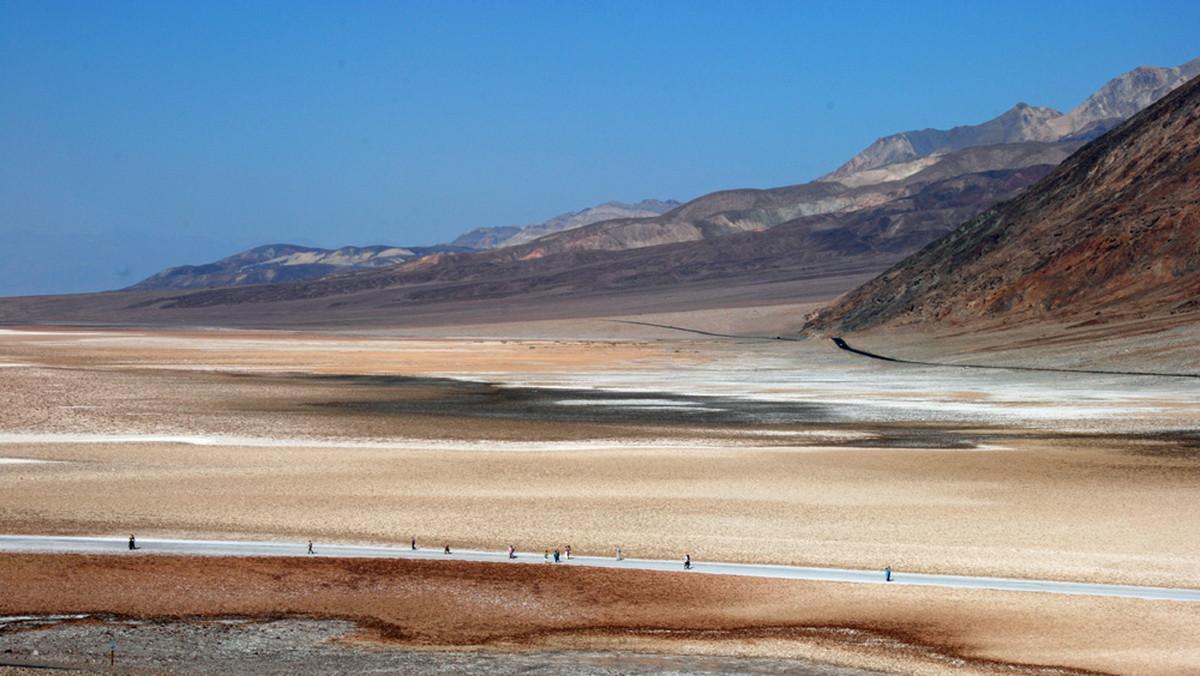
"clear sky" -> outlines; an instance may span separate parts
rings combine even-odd
[[[380,244],[415,246],[446,242],[477,226],[523,225],[612,200],[691,199],[715,190],[802,184],[832,170],[883,134],[981,123],[1021,101],[1067,111],[1114,77],[1140,65],[1175,66],[1200,56],[1200,2],[772,2],[766,1],[348,2],[0,0],[0,295],[91,291],[124,287],[168,266],[205,263],[260,244],[286,242],[325,247]]]

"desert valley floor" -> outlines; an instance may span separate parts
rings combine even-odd
[[[123,550],[127,536],[391,545],[538,553],[571,546],[575,555],[680,560],[739,562],[1200,588],[1200,399],[1195,378],[970,369],[886,363],[839,351],[829,342],[720,338],[625,326],[619,338],[384,336],[72,329],[6,329],[0,338],[0,533],[111,536],[112,554],[0,553],[0,674],[51,665],[84,671],[109,671],[109,641],[120,639],[123,669],[130,673],[302,673],[419,671],[433,673],[1081,673],[1200,674],[1200,603],[704,575],[700,573],[434,560],[169,556]]]

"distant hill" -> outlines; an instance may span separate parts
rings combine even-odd
[[[1144,336],[1162,327],[1200,323],[1200,78],[1196,78],[1073,155],[1034,188],[968,222],[813,316],[805,330],[829,334],[912,326],[947,333],[1003,329],[1049,322],[1094,336],[1099,327],[1121,325],[1126,335]]]
[[[128,288],[129,290],[205,288],[209,287],[288,282],[318,278],[342,272],[367,269],[394,264],[431,254],[466,250],[449,246],[404,248],[383,246],[359,247],[346,247],[330,250],[286,244],[277,244],[258,247],[205,265],[189,265],[166,269]]]
[[[1200,57],[1180,66],[1172,68],[1143,66],[1115,78],[1066,115],[1045,107],[1033,107],[1021,102],[1003,114],[982,124],[961,126],[948,130],[926,129],[882,137],[822,180],[839,180],[853,174],[912,159],[976,146],[1031,141],[1089,140],[1097,137],[1200,73]]]
[[[928,196],[921,204],[933,209],[939,208],[928,187],[956,176],[977,175],[978,180],[996,180],[1005,186],[1000,190],[975,190],[966,194],[946,193],[944,197],[959,206],[969,201],[979,210],[1011,196],[1028,185],[1012,178],[1013,173],[1041,165],[1048,170],[1079,147],[1078,143],[1060,144],[1020,144],[973,148],[905,165],[858,182],[813,182],[780,188],[728,190],[702,196],[658,217],[611,220],[546,236],[527,245],[505,249],[510,256],[533,258],[571,251],[619,251],[720,238],[738,233],[766,230],[801,219],[826,216],[830,222],[858,211],[879,209],[896,200],[907,200],[919,192]],[[934,237],[958,225],[954,222],[946,222],[926,234]],[[892,238],[908,234],[892,231]],[[901,203],[898,209],[912,210]],[[1033,174],[1017,173],[1028,178]]]
[[[433,254],[458,253],[493,249],[527,242],[549,233],[572,229],[603,220],[658,215],[678,206],[680,202],[648,199],[633,205],[613,201],[577,212],[568,212],[547,221],[522,227],[512,226],[475,229],[446,244],[429,247],[397,247],[391,246],[347,247],[331,250],[287,244],[276,244],[257,247],[207,264],[178,266],[161,271],[125,290],[186,289],[292,282],[320,278],[330,275],[391,265]]]
[[[612,201],[577,212],[567,212],[541,223],[531,224],[523,227],[509,226],[490,228],[477,228],[467,232],[450,243],[454,246],[478,250],[494,249],[526,243],[551,233],[578,228],[598,222],[615,219],[651,217],[664,213],[680,205],[679,201],[648,199],[632,205],[616,201]]]

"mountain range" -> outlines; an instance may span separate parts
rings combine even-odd
[[[1199,59],[1177,69],[1140,68],[1118,78],[1066,116],[1022,105],[990,122],[949,134],[930,153],[834,173],[806,184],[763,190],[730,190],[709,194],[656,215],[601,220],[488,250],[465,253],[435,252],[396,264],[304,281],[195,289],[148,289],[81,296],[21,298],[0,301],[0,321],[263,328],[402,327],[628,315],[639,313],[791,304],[830,298],[868,282],[807,322],[806,335],[886,335],[894,329],[943,330],[975,336],[981,326],[1000,330],[1047,317],[1077,327],[1191,319],[1196,291],[1196,165],[1189,153],[1198,123],[1192,104],[1197,86],[1178,87],[1176,80],[1200,65]],[[1165,87],[1177,90],[1133,119],[1089,142],[1084,140],[1112,121],[1114,112],[1135,108]],[[975,128],[981,141],[1013,138],[1058,125],[1052,138],[953,148]],[[490,234],[491,241],[509,241],[517,233]],[[910,131],[909,139],[933,137]]]
[[[537,224],[474,229],[446,245],[428,248],[372,247],[328,251],[284,245],[261,247],[203,266],[183,266],[166,270],[128,288],[132,290],[201,288],[298,281],[342,272],[380,268],[433,254],[504,251],[463,260],[440,256],[387,273],[391,285],[426,279],[437,266],[441,280],[483,279],[479,273],[500,261],[527,260],[576,251],[620,251],[700,241],[787,225],[812,231],[818,241],[812,253],[842,255],[855,251],[899,257],[947,232],[992,204],[1012,197],[1080,147],[1085,139],[1097,136],[1200,71],[1200,58],[1173,69],[1143,66],[1114,79],[1067,114],[1022,103],[989,122],[950,129],[910,131],[881,138],[831,174],[811,183],[766,190],[728,190],[706,195],[682,205],[673,201],[646,200],[634,205],[611,202],[577,212],[569,212]],[[543,265],[532,266],[522,289],[544,283]],[[863,229],[862,222],[874,222],[875,232]],[[303,296],[317,291],[310,289],[291,292]]]

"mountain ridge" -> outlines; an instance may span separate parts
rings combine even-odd
[[[646,199],[634,204],[611,201],[576,212],[566,212],[543,222],[521,226],[503,226],[492,228],[476,228],[465,233],[448,244],[452,246],[481,250],[493,249],[525,243],[554,232],[569,230],[607,220],[656,216],[678,207],[681,203],[675,200]]]
[[[1200,57],[1179,66],[1171,67],[1141,66],[1112,79],[1082,103],[1066,114],[1047,108],[1020,103],[999,116],[980,124],[958,126],[948,130],[926,129],[903,132],[881,137],[842,166],[817,180],[837,181],[857,173],[924,156],[958,150],[971,146],[1030,141],[1089,140],[1098,136],[1200,73]]]

